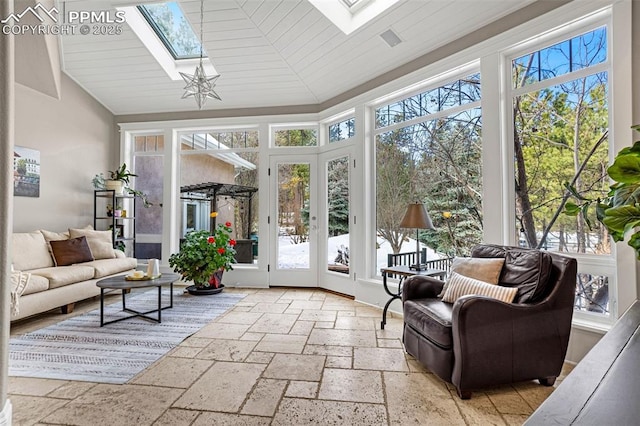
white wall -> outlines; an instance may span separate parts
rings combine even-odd
[[[13,232],[25,232],[42,228],[54,231],[60,231],[93,223],[93,189],[91,180],[95,174],[115,168],[119,151],[119,140],[113,115],[67,76],[63,72],[61,80],[61,96],[59,100],[18,84],[15,93],[15,145],[40,150],[41,173],[40,198],[14,197],[14,211]]]

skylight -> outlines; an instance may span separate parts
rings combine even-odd
[[[177,50],[182,53],[189,51],[191,55],[177,58],[167,43],[145,16],[143,9],[137,6],[119,6],[116,10],[125,12],[126,22],[154,58],[172,80],[183,81],[180,72],[192,74],[195,67],[199,64],[200,42],[197,37],[193,34],[195,48]],[[181,19],[173,18],[173,13],[169,3],[160,4],[144,5],[146,10],[156,6],[166,6],[165,14],[172,16],[167,21],[175,24],[166,27],[169,28],[175,26],[179,29],[181,28]],[[207,75],[218,75],[213,65],[210,58],[205,57],[203,62],[204,70]],[[175,6],[183,20],[190,33],[194,34],[179,7]],[[183,46],[187,45],[184,40],[176,43]],[[181,33],[178,37],[181,41],[184,37]]]
[[[138,5],[139,10],[175,60],[185,59],[199,58],[201,50],[201,42],[198,38],[184,15],[177,2],[167,2],[165,3]]]
[[[347,35],[361,27],[384,12],[398,2],[398,0],[308,0],[312,5],[322,13],[335,25],[343,32]]]
[[[342,1],[346,6],[350,8],[352,7],[361,1],[362,0],[342,0]]]

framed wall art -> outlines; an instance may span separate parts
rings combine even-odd
[[[40,151],[15,145],[14,150],[14,165],[13,169],[14,181],[14,196],[35,197],[39,197],[40,187]]]

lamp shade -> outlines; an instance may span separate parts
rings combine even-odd
[[[403,228],[431,229],[431,230],[435,229],[432,223],[431,219],[425,209],[422,203],[409,204],[409,205],[403,218],[399,226]]]

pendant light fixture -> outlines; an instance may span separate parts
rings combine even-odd
[[[193,75],[179,72],[186,84],[184,88],[185,92],[182,97],[182,99],[192,96],[195,98],[199,109],[202,109],[206,102],[207,98],[211,98],[221,100],[220,96],[214,91],[215,82],[221,75],[216,75],[211,77],[207,77],[203,65],[203,48],[202,46],[204,41],[203,36],[204,4],[204,0],[201,0],[200,17],[200,59]]]

